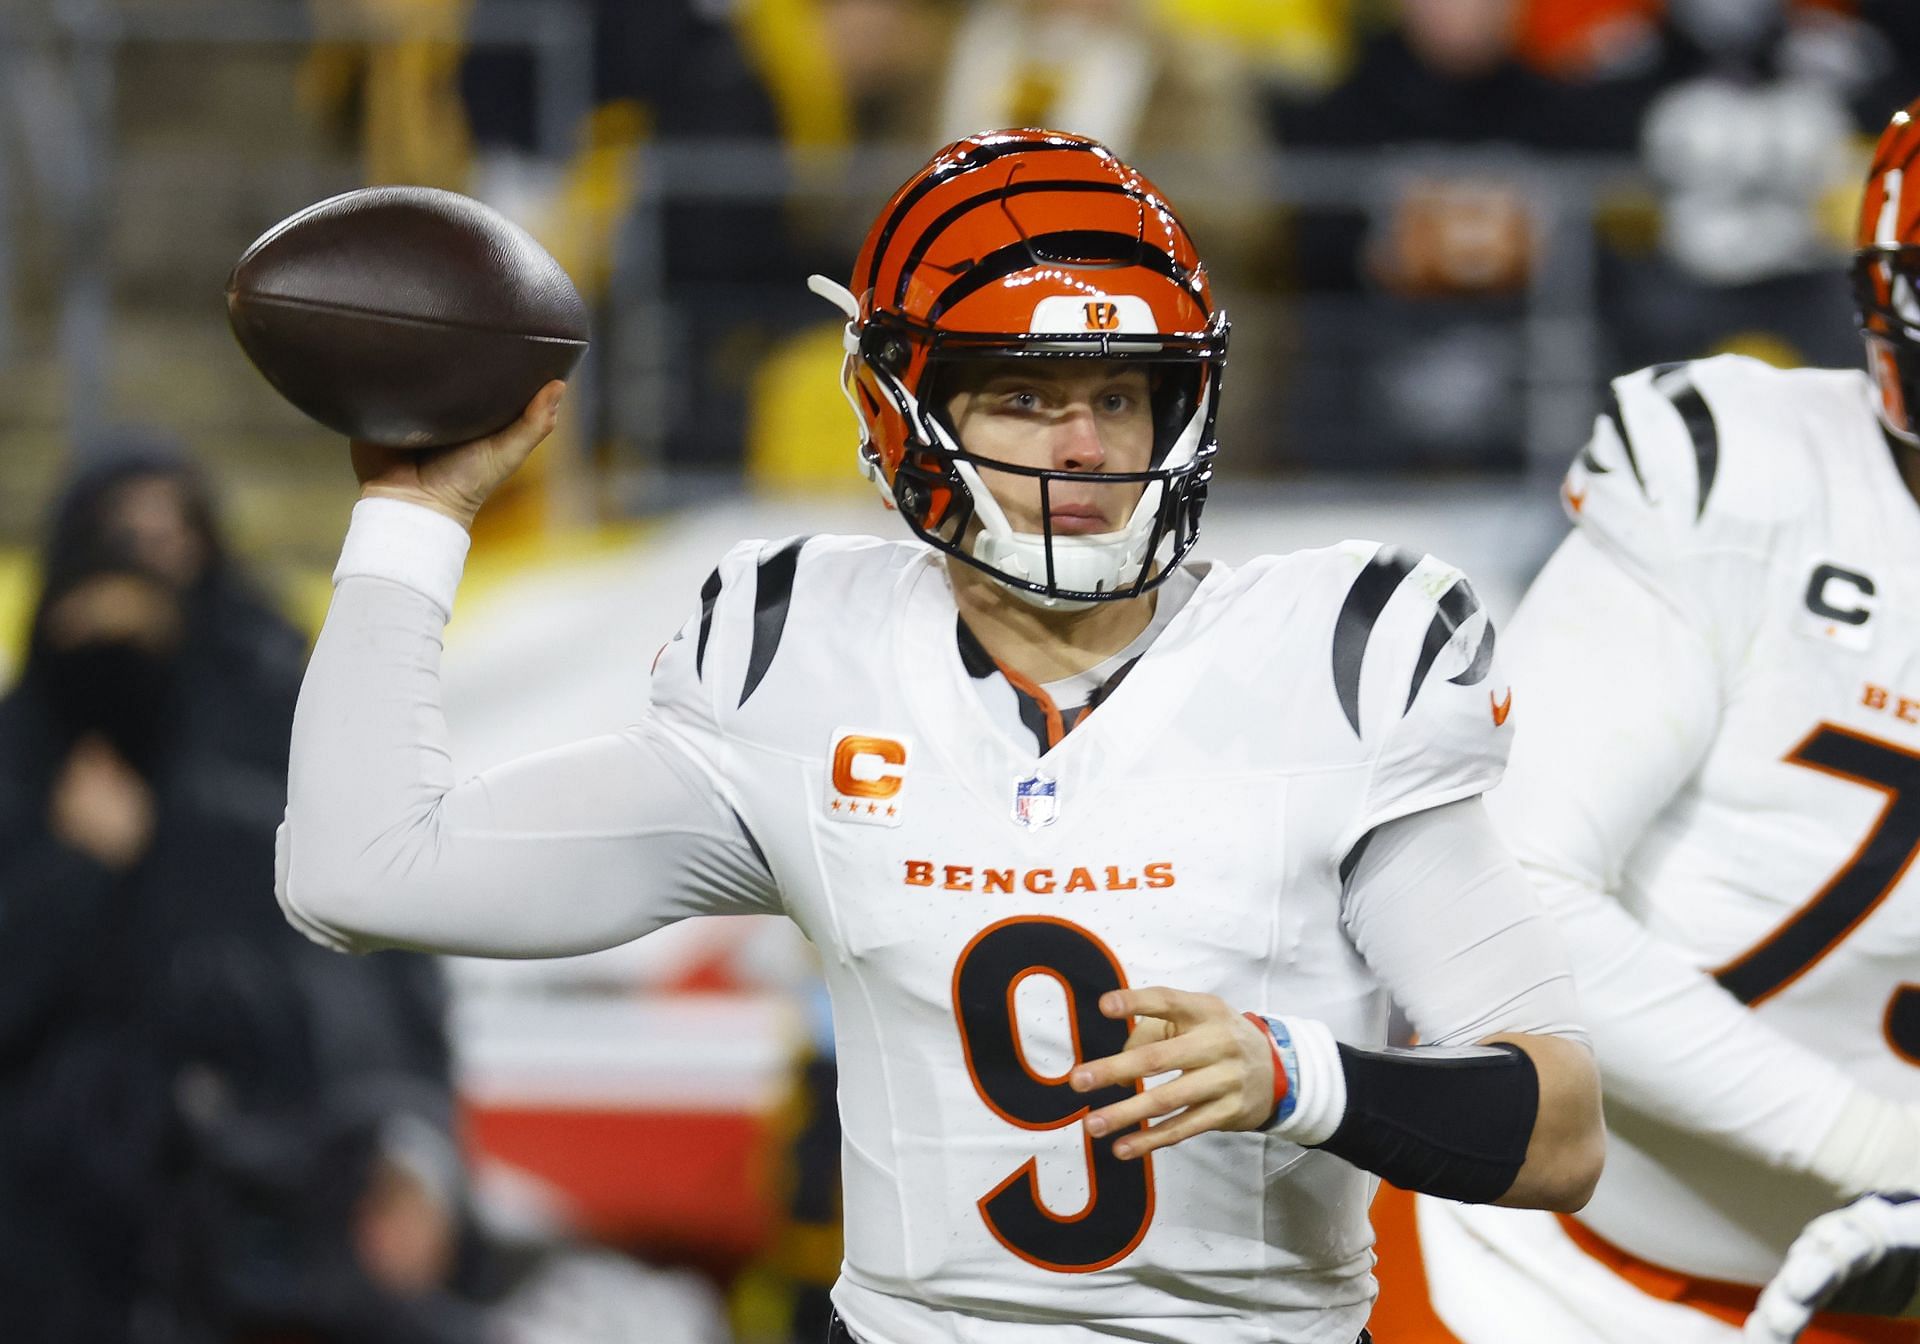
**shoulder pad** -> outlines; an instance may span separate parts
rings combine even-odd
[[[1340,707],[1369,761],[1365,795],[1331,853],[1344,876],[1358,840],[1385,821],[1484,792],[1497,784],[1504,770],[1512,731],[1513,692],[1497,662],[1495,627],[1464,574],[1445,562],[1389,546],[1373,546],[1345,593],[1333,631],[1332,672]]]
[[[1490,618],[1463,572],[1443,561],[1389,545],[1347,543],[1355,555],[1367,555],[1348,588],[1335,621],[1331,649],[1331,670],[1338,704],[1357,737],[1368,740],[1410,715],[1428,682],[1436,678],[1458,687],[1474,687],[1486,681],[1493,663],[1496,637]]]
[[[732,550],[701,588],[701,624],[695,651],[696,673],[716,688],[718,701],[728,709],[745,705],[764,679],[780,647],[786,631],[796,577],[808,536],[797,536],[780,541],[746,543]],[[715,658],[710,668],[706,657],[717,612],[725,614],[723,627],[731,636],[725,656]],[[729,693],[737,682],[738,696]]]
[[[731,548],[699,588],[698,609],[663,650],[654,668],[654,702],[681,701],[703,705],[709,718],[744,705],[768,673],[785,633],[795,582],[808,537],[800,536],[778,541],[745,541]]]
[[[884,610],[902,571],[929,553],[920,545],[853,536],[803,535],[778,540],[743,542],[730,550],[700,588],[698,611],[678,640],[691,645],[688,670],[717,718],[754,703],[783,653],[807,642],[795,632],[804,631],[817,641],[839,627],[872,628],[866,621],[877,610]]]
[[[1764,544],[1768,525],[1806,506],[1814,485],[1800,404],[1805,377],[1730,354],[1700,361],[1652,366],[1615,380],[1592,436],[1567,474],[1561,498],[1574,522],[1616,549],[1641,556],[1710,535],[1715,545]]]

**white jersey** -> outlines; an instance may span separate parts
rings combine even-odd
[[[1339,1160],[1268,1136],[1212,1134],[1135,1163],[1118,1162],[1074,1121],[1089,1100],[1064,1085],[1069,1063],[1119,1051],[1127,1030],[1096,1011],[1101,991],[1163,983],[1325,1021],[1343,1041],[1384,1044],[1387,996],[1342,926],[1341,862],[1376,824],[1486,789],[1498,776],[1506,743],[1492,707],[1505,701],[1485,618],[1456,570],[1366,544],[1213,570],[1112,696],[1046,756],[988,716],[955,645],[956,611],[942,560],[917,545],[819,539],[732,552],[708,612],[672,645],[656,672],[655,696],[762,848],[790,914],[822,950],[838,1038],[847,1226],[841,1309],[881,1339],[927,1338],[926,1307],[1044,1321],[1132,1320],[1141,1337],[1352,1341],[1371,1298],[1367,1177]],[[1322,1313],[1305,1334],[1271,1322],[1291,1312]]]
[[[1900,477],[1860,373],[1779,370],[1732,356],[1640,372],[1616,383],[1616,401],[1567,478],[1565,498],[1578,529],[1529,594],[1508,633],[1515,674],[1534,692],[1507,785],[1490,801],[1503,833],[1565,921],[1605,1080],[1611,1147],[1598,1194],[1579,1218],[1630,1254],[1692,1275],[1761,1284],[1803,1224],[1842,1196],[1796,1173],[1853,1085],[1911,1103],[1920,1090],[1920,892],[1907,872],[1920,843],[1920,514]],[[1608,900],[1638,920],[1639,943],[1608,922]],[[1750,1019],[1699,997],[1706,990]]]
[[[980,693],[943,559],[917,544],[828,537],[738,546],[702,588],[700,607],[656,662],[649,718],[627,731],[545,752],[458,784],[447,775],[436,681],[438,643],[466,539],[428,511],[372,500],[357,507],[333,603],[302,692],[278,889],[292,920],[335,945],[419,944],[496,955],[549,955],[606,946],[691,913],[786,912],[818,946],[833,998],[843,1129],[846,1261],[834,1299],[859,1336],[878,1344],[1123,1338],[1172,1344],[1352,1344],[1371,1305],[1370,1177],[1331,1155],[1260,1133],[1208,1133],[1128,1163],[1086,1135],[1079,1117],[1109,1099],[1067,1087],[1070,1064],[1119,1051],[1127,1029],[1096,1010],[1102,990],[1157,985],[1216,994],[1232,1006],[1318,1020],[1357,1046],[1384,1044],[1390,992],[1434,1045],[1569,1028],[1566,963],[1522,882],[1493,897],[1424,856],[1411,876],[1359,854],[1366,837],[1468,806],[1501,775],[1513,702],[1487,616],[1458,570],[1369,542],[1206,570],[1160,633],[1051,749]]]

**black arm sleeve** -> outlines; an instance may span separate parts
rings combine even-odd
[[[1402,1188],[1467,1203],[1488,1203],[1507,1193],[1524,1162],[1538,1109],[1539,1089],[1536,1067],[1527,1053],[1510,1044],[1454,1050],[1431,1049],[1370,1051],[1338,1046],[1349,1096],[1341,1124],[1321,1148]]]

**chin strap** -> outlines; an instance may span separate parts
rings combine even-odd
[[[1168,486],[1163,480],[1148,483],[1125,525],[1117,531],[1089,536],[1052,537],[1051,546],[1054,587],[1071,591],[1114,591],[1136,583],[1150,558],[1146,552]],[[1014,577],[1037,583],[1046,583],[1049,545],[1045,535],[1014,531],[999,504],[941,424],[935,423],[933,429],[973,498],[981,529],[967,545],[973,557]],[[1183,467],[1198,450],[1212,396],[1209,385],[1182,432],[1163,459],[1163,466]],[[1095,604],[1093,600],[1055,597],[1008,585],[1019,598],[1046,610],[1083,611]]]
[[[1001,505],[980,478],[974,464],[959,453],[942,424],[932,426],[954,461],[955,468],[970,494],[980,527],[965,545],[975,559],[1014,578],[1042,584],[1048,582],[1048,558],[1051,549],[1054,588],[1089,592],[1128,586],[1139,577],[1142,562],[1132,518],[1125,529],[1087,536],[1053,537],[1050,546],[1046,535],[1014,531]],[[1024,601],[1046,610],[1082,611],[1096,604],[1093,600],[1056,597],[1009,585],[1011,591]],[[1156,482],[1143,494],[1143,506],[1163,488]]]

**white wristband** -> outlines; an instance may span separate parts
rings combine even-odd
[[[1307,1147],[1323,1143],[1335,1133],[1344,1117],[1347,1100],[1347,1090],[1337,1042],[1330,1028],[1318,1019],[1285,1017],[1274,1019],[1284,1025],[1290,1037],[1298,1074],[1289,1081],[1296,1100],[1291,1114],[1267,1131]]]
[[[351,523],[332,579],[336,587],[347,578],[368,577],[388,580],[417,591],[435,603],[445,617],[450,615],[471,540],[465,529],[452,519],[423,506],[392,499],[374,497],[360,500],[353,508]]]

